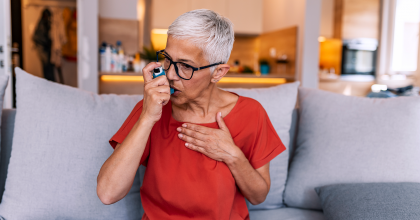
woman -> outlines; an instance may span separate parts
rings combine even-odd
[[[285,148],[273,127],[263,107],[255,100],[219,89],[216,84],[229,70],[228,62],[234,39],[233,27],[229,20],[210,10],[194,10],[186,13],[177,18],[169,28],[166,50],[160,52],[165,58],[163,66],[167,75],[152,79],[152,69],[159,67],[160,63],[150,63],[143,69],[144,81],[144,99],[138,103],[116,134],[110,139],[110,143],[115,150],[101,168],[98,178],[97,193],[103,204],[111,204],[120,200],[129,192],[139,165],[147,166],[141,190],[141,198],[145,213],[142,219],[250,219],[244,197],[254,204],[258,204],[264,201],[270,188],[269,161],[285,150]],[[171,96],[170,88],[176,90]]]

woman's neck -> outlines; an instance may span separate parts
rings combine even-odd
[[[196,123],[210,123],[216,121],[216,113],[221,111],[223,116],[227,115],[232,109],[235,105],[238,97],[233,94],[220,89],[213,85],[212,87],[205,91],[198,97],[184,104],[180,105],[172,105],[172,115],[176,121],[180,121]]]

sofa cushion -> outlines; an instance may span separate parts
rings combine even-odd
[[[323,220],[325,219],[323,213],[324,212],[318,211],[309,210],[294,208],[278,208],[280,209],[266,210],[256,210],[250,211],[250,219],[253,220]]]
[[[4,96],[6,87],[7,87],[9,79],[9,76],[7,75],[0,75],[0,105],[2,108],[3,104]],[[7,161],[3,161],[1,160],[4,158],[0,157],[0,203],[4,189],[5,178],[6,172],[5,174],[5,169],[3,169],[3,164],[4,166]],[[0,121],[2,117],[2,111],[0,111]],[[3,153],[2,150],[0,147],[0,153]],[[0,143],[2,140],[0,135],[0,137]],[[1,124],[1,120],[0,122]]]
[[[405,182],[401,183],[369,183],[341,184],[331,185],[315,188],[320,198],[326,219],[341,220],[366,219],[373,220],[417,219],[420,219],[420,183],[412,183]]]
[[[108,140],[121,125],[136,103],[140,100],[141,96],[99,95],[51,82],[31,75],[17,68],[16,72],[17,82],[17,109],[12,149],[3,200],[0,206],[0,215],[6,219],[141,219],[140,211],[141,203],[139,193],[140,182],[137,174],[131,190],[125,198],[114,204],[107,206],[102,204],[96,193],[96,179],[101,166],[114,150],[109,147]]]
[[[420,97],[402,97],[386,99],[380,99],[356,97],[351,97],[315,89],[299,88],[299,103],[300,119],[296,150],[290,168],[285,193],[285,202],[288,206],[312,209],[322,209],[321,203],[314,189],[316,187],[333,184],[344,183],[389,182],[420,182]]]
[[[240,95],[252,98],[258,101],[263,106],[267,113],[273,126],[280,138],[286,148],[289,148],[291,123],[292,123],[292,114],[296,104],[297,96],[297,89],[299,85],[299,82],[294,82],[268,88],[250,89],[226,89]],[[269,194],[264,202],[255,206],[249,203],[247,207],[251,210],[262,209],[274,209],[284,207],[283,202],[283,197],[287,174],[289,158],[289,150],[286,150],[275,158],[270,163],[270,169],[271,185]]]

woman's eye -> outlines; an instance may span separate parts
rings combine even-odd
[[[180,64],[181,68],[185,69],[189,69],[190,67],[188,65],[181,63],[180,62],[181,66]]]

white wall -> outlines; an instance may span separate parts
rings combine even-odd
[[[263,5],[263,33],[294,26],[298,26],[298,36],[296,64],[296,79],[300,81],[302,86],[312,88],[318,88],[318,73],[319,51],[319,45],[317,39],[319,35],[321,10],[322,0],[264,0]]]
[[[137,6],[138,0],[100,0],[99,3],[99,16],[105,18],[123,19],[132,20],[137,20],[138,16],[137,11]]]
[[[5,92],[3,103],[3,108],[12,108],[12,89],[11,81],[12,83],[11,75],[12,71],[11,70],[11,52],[10,43],[11,39],[10,14],[10,1],[2,0],[4,1],[0,1],[0,46],[2,46],[2,52],[0,52],[0,60],[2,61],[3,67],[0,66],[0,74],[9,76],[9,80]]]
[[[96,93],[98,93],[98,85],[99,81],[98,74],[98,10],[99,6],[98,5],[100,0],[77,0],[78,10],[77,22],[78,24],[77,34],[78,38],[78,70],[77,72],[78,88]]]

